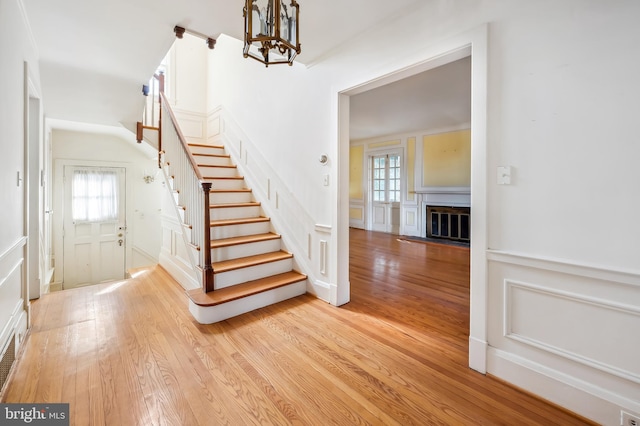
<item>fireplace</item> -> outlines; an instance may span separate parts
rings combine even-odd
[[[470,207],[440,206],[436,206],[426,205],[426,221],[427,237],[440,238],[463,241],[470,241]]]

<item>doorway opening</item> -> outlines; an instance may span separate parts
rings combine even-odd
[[[471,121],[470,125],[471,137],[471,164],[470,191],[473,195],[471,202],[470,234],[472,234],[470,256],[469,367],[482,373],[486,372],[487,340],[487,259],[486,253],[487,241],[487,167],[486,163],[487,101],[487,43],[488,29],[486,25],[443,42],[423,52],[423,61],[395,68],[383,75],[373,75],[358,84],[338,92],[338,127],[339,131],[338,154],[339,176],[349,176],[350,156],[350,101],[352,96],[392,83],[468,56],[471,58]],[[337,281],[335,300],[337,305],[347,303],[350,297],[349,272],[349,179],[341,179],[338,186],[337,221],[336,245]]]

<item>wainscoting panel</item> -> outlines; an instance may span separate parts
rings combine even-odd
[[[640,360],[637,345],[637,339],[631,335],[626,336],[611,331],[611,326],[615,330],[640,330],[640,307],[611,302],[606,300],[588,297],[575,293],[560,291],[547,287],[525,283],[505,280],[505,301],[504,334],[509,338],[626,379],[640,384]],[[598,318],[597,322],[592,320]]]
[[[221,125],[220,116],[215,112],[213,112],[208,115],[207,122],[207,139],[210,143],[221,134]]]
[[[206,130],[207,120],[204,114],[188,111],[174,109],[175,116],[179,123],[182,132],[189,142],[198,143],[207,143]]]
[[[402,210],[404,214],[403,220],[401,224],[402,228],[401,234],[411,236],[420,236],[421,228],[420,223],[421,225],[422,216],[419,211],[419,206],[413,205],[407,205],[405,204]]]
[[[489,251],[488,337],[490,348],[488,359],[488,372],[552,401],[604,424],[616,424],[620,408],[638,413],[640,405],[640,274],[566,262],[556,259],[549,259],[495,251]]]
[[[27,318],[24,306],[23,291],[26,287],[24,269],[24,249],[26,242],[26,238],[21,238],[10,247],[6,248],[4,252],[0,252],[0,354],[4,353],[6,348],[10,345],[10,340],[16,338],[14,350],[17,350],[20,344],[24,339],[27,328]]]
[[[362,201],[351,201],[349,211],[349,223],[350,227],[358,228],[361,229],[365,229],[365,208]]]

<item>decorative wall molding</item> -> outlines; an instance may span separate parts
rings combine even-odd
[[[318,232],[331,235],[330,234],[332,233],[332,227],[329,225],[320,224],[316,224],[315,226],[315,230]]]
[[[0,255],[0,263],[2,262],[6,259],[16,250],[22,247],[26,244],[27,240],[27,236],[22,236],[24,237],[21,237],[8,248],[3,252]]]
[[[594,353],[604,345],[609,350],[615,342],[610,345],[605,344],[609,330],[599,330],[597,326],[592,326],[589,344],[581,343],[582,354],[568,347],[581,342],[564,336],[562,343],[552,343],[554,333],[547,331],[547,339],[526,334],[524,330],[517,331],[514,322],[516,315],[520,316],[523,323],[534,317],[525,317],[523,305],[526,298],[527,309],[533,311],[540,307],[541,311],[550,306],[559,307],[563,305],[566,309],[562,310],[556,309],[552,312],[547,311],[547,318],[537,317],[539,322],[549,321],[565,315],[571,311],[571,322],[583,320],[588,321],[591,317],[587,311],[605,310],[598,315],[607,319],[608,323],[627,324],[634,321],[637,325],[631,329],[640,329],[640,307],[534,284],[506,279],[504,283],[504,302],[503,335],[508,338],[554,354],[636,383],[640,384],[640,366],[637,362],[637,355],[630,361],[626,355],[637,351],[632,342],[618,341],[619,351],[614,352],[616,360],[621,366],[614,365],[610,362],[596,359]],[[515,301],[518,292],[521,300],[519,312],[514,312],[513,308],[519,302]],[[554,321],[555,327],[562,330],[564,324],[560,321]],[[532,295],[536,295],[540,299],[545,298],[546,303],[537,303]],[[637,317],[635,321],[630,320],[629,316]],[[540,327],[532,325],[530,329]],[[636,371],[631,371],[635,367]]]
[[[207,117],[205,114],[189,111],[177,109],[174,108],[173,111],[180,125],[181,130],[183,134],[190,142],[205,143],[207,139]]]
[[[608,281],[634,286],[640,286],[640,271],[622,270],[614,269],[601,266],[584,264],[563,259],[548,258],[512,252],[488,249],[486,258],[490,261],[510,264],[544,270],[563,273],[578,276]]]
[[[488,323],[489,343],[488,372],[538,395],[604,424],[618,424],[621,409],[637,412],[640,402],[637,390],[640,383],[640,365],[637,361],[640,350],[640,340],[634,337],[634,330],[640,329],[640,275],[635,271],[621,270],[558,259],[497,250],[487,250],[489,280]]]

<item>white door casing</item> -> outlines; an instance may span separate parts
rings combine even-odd
[[[119,167],[64,166],[64,216],[63,223],[64,269],[63,288],[65,289],[122,279],[125,275],[125,238],[126,234],[125,207],[125,201],[126,175],[125,168]],[[107,198],[114,195],[116,204],[112,206],[112,212],[103,217],[100,213],[87,216],[74,211],[73,203],[74,193],[74,176],[79,172],[84,172],[96,176],[107,175],[111,178],[115,177],[116,181],[112,183],[117,190],[115,194],[106,194]],[[89,190],[89,203],[100,204],[100,195]]]

